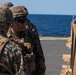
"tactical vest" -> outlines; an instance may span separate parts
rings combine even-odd
[[[21,38],[20,39],[16,36],[9,30],[8,35],[8,37],[12,39],[20,46],[21,46],[23,55],[24,57],[25,62],[27,62],[26,64],[27,64],[30,75],[32,75],[32,72],[35,71],[36,67],[35,60],[35,54],[33,53],[33,49],[31,49],[31,45],[30,42],[27,41],[27,37],[28,35],[30,37],[30,41],[31,39],[33,43],[34,43],[34,40],[29,31],[27,36],[26,34],[24,31],[24,36],[26,36]],[[26,42],[24,41],[26,40]],[[24,39],[25,37],[25,40]],[[29,39],[28,38],[28,40],[29,40]],[[28,61],[26,61],[26,60],[27,60]],[[33,44],[33,45],[34,45],[34,44]]]
[[[35,71],[36,67],[35,60],[35,55],[31,49],[29,49],[31,46],[31,44],[27,42],[21,42],[20,43],[21,39],[17,39],[13,40],[20,46],[21,46],[23,55],[24,57],[24,59],[27,59],[25,61],[27,65],[29,73],[31,74],[29,75],[32,75],[32,72]],[[23,37],[22,39],[24,40]]]
[[[3,49],[6,44],[9,40],[8,38],[4,38],[0,40],[0,56],[3,51]],[[13,71],[12,73],[11,70],[6,67],[6,66],[1,63],[0,64],[1,68],[2,67],[12,75],[14,75]],[[0,74],[1,75],[7,75],[9,74],[1,73]],[[8,64],[8,66],[9,66],[9,65]]]

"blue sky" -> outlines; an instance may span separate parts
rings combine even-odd
[[[30,14],[57,14],[70,15],[76,15],[76,0],[1,0],[0,3],[0,4],[4,2],[11,2],[15,5],[22,5],[26,6]]]

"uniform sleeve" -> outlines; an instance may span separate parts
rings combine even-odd
[[[41,45],[40,40],[38,34],[36,34],[35,37],[35,49],[34,49],[36,57],[35,62],[36,60],[36,72],[37,74],[35,75],[45,75],[45,70],[46,68],[45,63],[45,59],[43,51]]]
[[[15,74],[18,75],[28,75],[28,73],[27,69],[26,64],[24,64],[23,60],[22,51],[20,47],[17,46],[19,45],[17,45],[13,42],[14,43],[10,42],[9,41],[8,45],[6,45],[4,52],[3,51],[5,58],[5,62],[11,66],[8,66],[8,67],[14,74],[15,75]]]
[[[36,58],[35,60],[36,62],[36,75],[45,75],[46,66],[45,65],[45,59],[44,55],[41,44],[38,33],[38,31],[35,25],[33,25],[34,27],[33,26],[34,31],[32,32],[35,34],[33,34],[35,41],[35,49],[34,50]]]
[[[36,75],[45,75],[46,66],[45,65],[45,59],[44,55],[41,44],[38,33],[38,31],[36,27],[34,27],[35,32],[34,30],[33,33],[33,34],[35,46],[34,51],[35,55],[36,67]]]
[[[45,75],[45,71],[46,67],[45,64],[45,60],[43,52],[40,41],[37,28],[34,24],[29,21],[28,23],[29,29],[33,32],[29,32],[33,35],[31,35],[33,38],[34,43],[35,47],[34,49],[35,57],[36,69],[36,73],[35,71],[36,74],[34,75]]]

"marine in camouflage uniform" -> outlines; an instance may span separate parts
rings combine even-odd
[[[36,67],[36,71],[34,75],[45,75],[46,66],[45,65],[45,60],[43,52],[41,45],[40,39],[39,38],[38,31],[36,27],[33,23],[29,22],[31,21],[27,19],[26,25],[25,26],[31,36],[32,37],[33,37],[35,45],[34,43],[34,48],[35,46],[34,50],[35,56],[36,60],[35,58]]]
[[[43,52],[39,38],[38,33],[36,26],[29,21],[26,17],[28,14],[27,8],[24,6],[14,6],[10,8],[13,14],[13,16],[15,20],[16,22],[16,20],[20,23],[25,24],[25,29],[27,29],[28,34],[29,34],[32,41],[31,40],[31,44],[32,48],[31,48],[33,52],[35,55],[35,62],[36,68],[32,73],[31,75],[45,75],[45,68],[46,70],[45,64],[45,60]],[[16,27],[15,25],[15,27],[14,30]],[[20,30],[19,27],[18,29]],[[21,18],[21,19],[20,20],[20,18]],[[25,38],[24,37],[24,39],[25,39]],[[32,68],[33,68],[33,67],[32,66]]]
[[[26,24],[25,26],[31,36],[32,37],[33,37],[35,45],[34,43],[34,50],[35,56],[36,60],[35,58],[36,67],[36,71],[35,75],[45,75],[46,66],[45,65],[45,60],[43,52],[41,45],[40,39],[39,38],[38,31],[35,25],[31,22],[29,22],[31,21],[27,19]]]
[[[28,75],[28,73],[27,69],[26,64],[24,64],[23,60],[22,49],[18,46],[20,45],[16,44],[13,40],[8,39],[6,34],[8,30],[9,26],[13,24],[13,18],[11,10],[8,9],[8,8],[1,6],[0,7],[0,75]]]

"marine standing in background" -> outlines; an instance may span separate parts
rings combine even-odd
[[[17,45],[19,44],[17,44],[12,40],[8,39],[6,34],[9,28],[9,25],[10,27],[13,23],[13,16],[11,10],[8,9],[8,8],[1,6],[0,7],[0,75],[28,75],[27,67],[26,66],[23,61],[22,49]]]
[[[35,56],[36,70],[35,74],[33,75],[45,75],[46,66],[45,63],[45,59],[44,55],[41,44],[39,37],[38,31],[36,26],[28,19],[27,19],[27,15],[26,17],[26,21],[27,20],[25,25],[25,26],[28,31],[29,35],[31,35],[31,36],[34,41],[34,45],[35,49],[34,47]],[[28,13],[27,7],[25,11],[27,11]],[[25,10],[25,5],[22,9],[24,8]]]
[[[29,52],[31,54],[35,54],[35,57],[32,57],[35,58],[35,63],[35,68],[34,66],[30,67],[32,66],[28,66],[31,68],[29,70],[31,71],[31,75],[45,75],[45,68],[46,70],[45,65],[45,60],[42,48],[40,42],[37,29],[35,25],[34,25],[26,18],[28,14],[27,8],[24,6],[13,6],[9,9],[12,11],[14,19],[14,23],[12,27],[11,27],[9,32],[8,35],[9,36],[14,38],[15,39],[20,39],[18,40],[22,39],[21,40],[23,39],[26,47],[27,47],[28,51],[27,50],[29,56]],[[31,59],[31,61],[34,61],[32,59]],[[34,63],[32,64],[30,65],[33,65]],[[31,63],[33,62],[31,62],[29,62]]]

